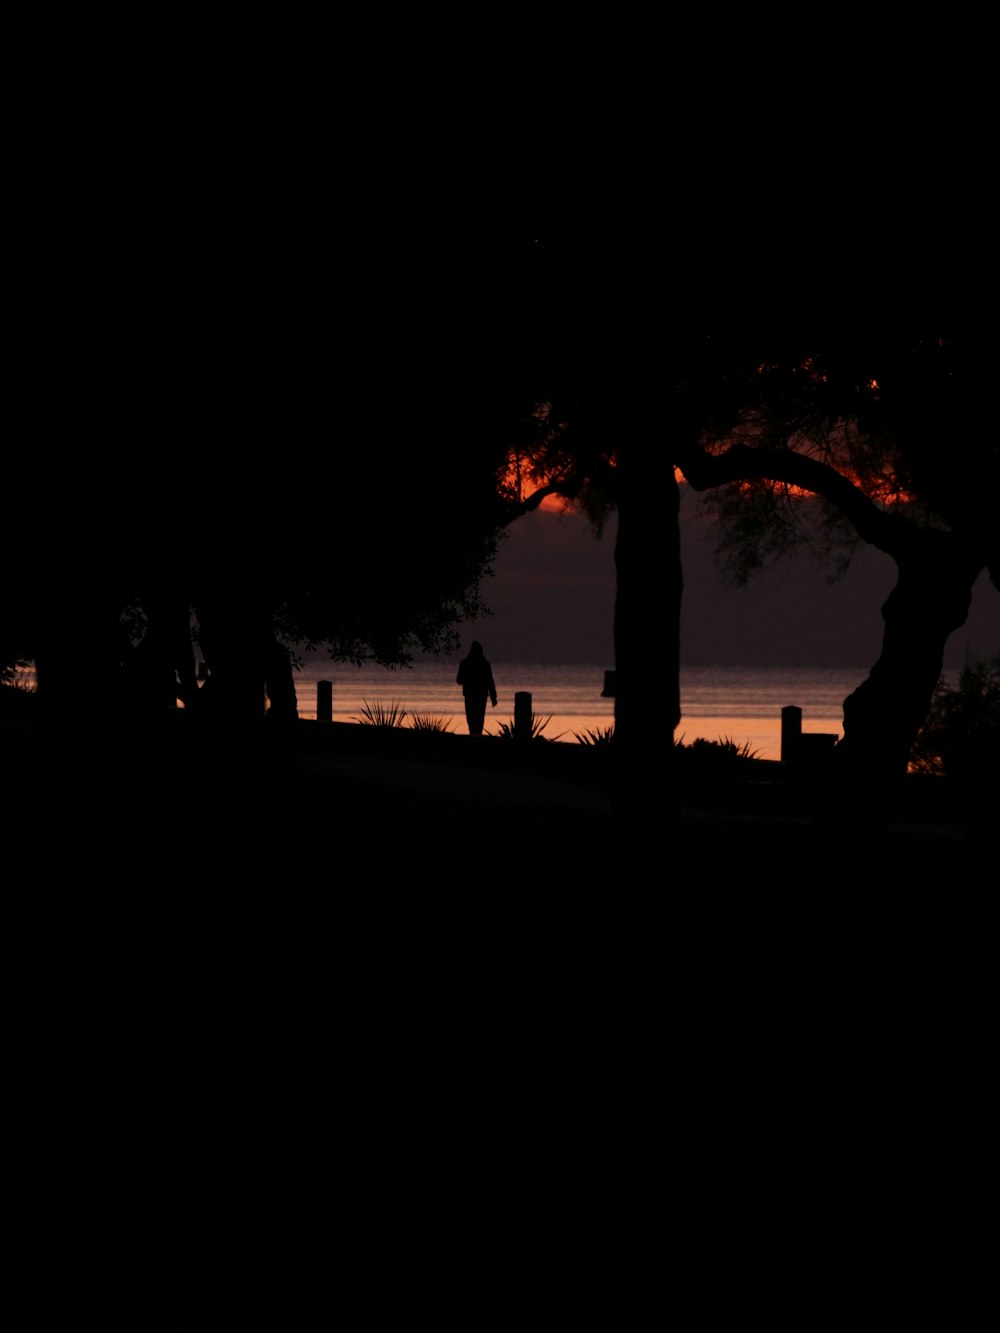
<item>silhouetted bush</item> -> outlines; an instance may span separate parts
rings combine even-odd
[[[1000,666],[989,663],[977,663],[962,668],[956,688],[949,688],[942,679],[936,687],[930,711],[913,747],[910,760],[911,772],[928,775],[943,776],[963,784],[980,782],[992,775],[1000,759]]]
[[[675,742],[675,752],[679,773],[689,772],[698,776],[712,773],[732,775],[752,767],[758,759],[758,752],[752,748],[748,742],[739,743],[729,737],[715,740],[697,738],[688,744],[684,744],[683,737]]]

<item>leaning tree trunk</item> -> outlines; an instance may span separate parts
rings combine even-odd
[[[844,702],[844,736],[835,753],[831,813],[873,833],[880,831],[889,820],[901,792],[913,744],[930,708],[935,687],[942,673],[946,641],[967,619],[973,587],[983,564],[947,534],[935,533],[897,559],[898,582],[882,608],[884,626],[881,656],[868,677]]]

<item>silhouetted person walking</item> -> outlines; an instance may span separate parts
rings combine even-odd
[[[456,679],[463,689],[466,716],[470,735],[482,736],[487,698],[496,706],[497,696],[490,663],[485,657],[480,643],[473,640],[468,654],[460,663]]]

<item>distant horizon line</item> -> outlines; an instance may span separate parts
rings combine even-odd
[[[875,664],[872,660],[845,663],[806,661],[770,663],[702,661],[680,662],[680,670],[816,671],[821,670],[870,672]],[[328,664],[333,667],[351,667],[355,669],[376,668],[391,671],[403,671],[424,665],[446,665],[458,663],[464,654],[457,651],[452,654],[416,656],[411,662],[384,666],[370,659],[360,664],[325,657],[316,652],[302,656],[303,662]],[[591,669],[601,672],[617,669],[602,659],[572,660],[526,656],[514,657],[503,657],[490,654],[488,659],[497,667],[519,666]],[[942,670],[959,670],[964,663],[949,664],[946,660]]]

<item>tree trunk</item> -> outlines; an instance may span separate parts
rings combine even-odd
[[[821,804],[817,814],[815,860],[825,868],[821,883],[808,886],[818,910],[830,921],[856,929],[872,891],[878,889],[878,849],[886,827],[898,809],[913,742],[928,713],[943,666],[944,649],[949,635],[965,622],[981,563],[940,540],[945,534],[935,534],[932,540],[898,558],[898,582],[883,607],[884,628],[882,653],[867,679],[844,702],[844,738],[835,749],[828,787],[819,793]]]
[[[936,541],[898,561],[898,582],[882,608],[884,627],[881,656],[868,677],[844,702],[844,737],[834,754],[838,797],[869,823],[883,824],[889,819],[907,771],[911,748],[929,710],[942,669],[947,638],[966,621],[981,563],[961,552],[946,550]]]
[[[45,620],[33,642],[38,694],[36,772],[33,777],[39,796],[35,806],[40,824],[38,846],[44,860],[52,860],[53,882],[59,882],[58,868],[87,852],[86,848],[112,826],[132,820],[135,785],[128,770],[128,729],[130,724],[121,695],[122,644],[119,601],[84,573],[78,577],[69,574],[44,596]]]
[[[618,526],[615,550],[616,590],[614,627],[616,687],[611,797],[621,943],[628,953],[651,950],[659,958],[676,943],[677,909],[684,878],[678,800],[674,777],[673,736],[680,717],[679,632],[682,585],[679,520],[679,491],[671,465],[663,463],[664,475],[652,475],[645,461],[640,472],[628,452],[622,449],[616,471]],[[664,866],[668,869],[669,887],[664,886]]]

